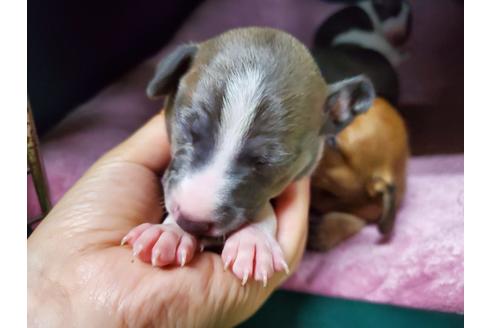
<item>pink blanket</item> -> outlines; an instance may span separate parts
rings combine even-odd
[[[298,272],[286,283],[285,288],[300,290],[314,293],[405,305],[422,308],[459,312],[463,312],[463,155],[414,158],[411,162],[408,191],[403,207],[399,215],[394,238],[389,244],[378,244],[379,237],[374,228],[370,227],[328,254],[307,254]],[[144,93],[145,85],[150,78],[157,59],[179,42],[203,39],[235,26],[254,25],[266,25],[282,28],[308,44],[317,25],[337,7],[317,0],[296,1],[254,0],[241,2],[218,0],[206,2],[196,10],[169,45],[161,52],[78,108],[42,140],[42,149],[53,198],[55,203],[100,155],[122,140],[158,110],[160,104],[147,100]],[[402,100],[425,102],[441,91],[442,84],[432,80],[416,83],[407,78],[402,85]],[[420,50],[415,55],[423,65],[413,65],[423,72],[436,76],[445,71],[446,63],[433,63],[427,58],[433,54],[425,47],[433,41],[419,40]],[[32,185],[28,181],[28,213],[31,217],[39,211]],[[415,29],[425,34],[426,25],[439,19],[429,20],[423,17]],[[411,62],[400,71],[403,77],[415,71]],[[426,11],[426,15],[433,15],[431,11]]]
[[[379,234],[375,227],[367,227],[358,234],[327,254],[306,253],[298,272],[285,284],[284,288],[333,296],[337,296],[430,309],[457,312],[463,312],[464,275],[463,218],[463,155],[416,158],[411,160],[409,173],[408,190],[402,207],[398,216],[393,238],[389,243],[381,244]]]

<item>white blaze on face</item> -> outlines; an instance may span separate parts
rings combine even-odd
[[[227,83],[223,106],[221,123],[219,133],[217,152],[215,158],[215,168],[222,172],[229,164],[240,149],[250,128],[255,115],[256,110],[261,100],[264,89],[262,82],[263,77],[260,71],[254,70],[247,70],[246,72],[232,75],[231,79]]]
[[[220,200],[221,195],[228,192],[230,179],[226,174],[236,155],[241,149],[254,118],[256,110],[264,94],[263,74],[256,70],[246,70],[242,72],[234,72],[226,82],[226,88],[224,94],[223,108],[218,110],[222,110],[221,119],[214,154],[209,164],[199,171],[184,178],[176,188],[173,196],[173,202],[179,205],[181,211],[198,220],[214,220],[210,216]]]

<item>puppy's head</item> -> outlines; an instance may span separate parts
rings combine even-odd
[[[203,43],[182,45],[161,61],[146,91],[151,98],[166,96],[166,123],[171,142],[172,160],[163,178],[166,207],[183,229],[195,234],[215,237],[227,234],[255,218],[259,210],[296,178],[310,173],[316,164],[326,137],[334,134],[350,122],[353,116],[364,111],[370,106],[374,93],[370,82],[361,76],[329,86],[326,85],[308,51],[297,40],[285,33],[270,29],[249,28],[231,31]]]

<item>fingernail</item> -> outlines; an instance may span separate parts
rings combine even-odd
[[[245,271],[243,275],[243,277],[241,285],[244,286],[245,286],[246,282],[247,283],[249,276],[249,272],[247,271]]]
[[[121,241],[120,246],[122,246],[126,244],[128,240],[128,236],[124,236]]]
[[[143,245],[139,244],[135,246],[133,252],[133,256],[135,257],[139,255],[139,254],[143,249]]]
[[[186,258],[187,254],[186,251],[181,251],[180,258],[180,266],[182,267],[184,266],[186,262]]]
[[[228,271],[227,270],[229,267],[231,263],[231,259],[229,255],[226,259],[226,260],[224,264],[224,271]]]
[[[267,286],[267,275],[264,271],[263,276],[263,287],[266,288]]]
[[[151,260],[152,266],[157,266],[157,260],[160,254],[160,252],[158,251],[156,251],[152,253],[152,257]]]
[[[281,264],[286,274],[289,274],[290,272],[289,268],[287,264],[283,259],[281,263]]]

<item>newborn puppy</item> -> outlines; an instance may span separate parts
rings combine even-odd
[[[265,28],[245,28],[232,30],[202,43],[182,45],[161,61],[147,90],[148,95],[153,98],[166,96],[165,110],[167,130],[170,136],[172,160],[162,179],[168,216],[161,225],[143,224],[130,231],[121,242],[132,244],[135,256],[156,266],[175,264],[184,265],[192,259],[197,248],[197,237],[223,237],[225,241],[222,256],[225,268],[232,267],[233,273],[245,283],[252,278],[265,284],[274,272],[288,269],[276,237],[276,219],[270,200],[278,195],[293,181],[312,173],[322,153],[325,140],[334,135],[351,121],[354,116],[367,110],[373,101],[374,91],[371,82],[362,76],[355,77],[327,85],[308,50],[292,36],[277,30]]]
[[[356,75],[362,74],[371,80],[378,96],[369,110],[358,117],[329,143],[325,147],[324,154],[313,176],[312,187],[310,235],[308,239],[308,249],[327,250],[358,232],[368,223],[377,223],[380,231],[385,238],[389,237],[395,221],[397,209],[405,191],[406,163],[409,152],[407,132],[403,119],[393,106],[397,104],[399,89],[399,82],[395,66],[398,62],[393,55],[399,55],[394,46],[398,46],[409,36],[411,16],[408,2],[399,0],[373,0],[361,2],[356,6],[347,7],[328,18],[319,29],[315,37],[313,55],[326,81],[330,82]]]
[[[376,98],[370,109],[365,113],[356,117],[336,138],[334,146],[327,144],[322,158],[312,178],[311,206],[312,210],[308,248],[315,250],[325,251],[360,231],[368,223],[377,223],[379,230],[385,237],[389,237],[395,222],[396,212],[404,194],[406,178],[406,166],[409,153],[407,131],[403,120],[395,108],[382,98]]]

